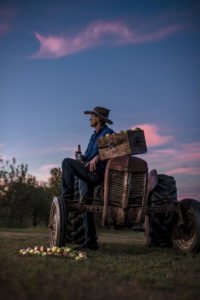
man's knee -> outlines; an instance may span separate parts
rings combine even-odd
[[[70,158],[65,158],[64,160],[63,158],[62,164],[62,168],[67,168],[67,166],[69,166],[72,159]]]

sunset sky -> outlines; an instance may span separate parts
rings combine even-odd
[[[93,131],[89,124],[89,116],[83,114],[83,110],[90,110],[97,106],[104,106],[110,109],[110,118],[114,123],[111,127],[116,131],[139,127],[145,130],[148,152],[141,156],[149,163],[149,170],[156,168],[159,173],[164,173],[174,176],[177,182],[179,198],[192,197],[200,200],[200,73],[200,1],[125,0],[67,0],[45,1],[0,0],[0,156],[8,161],[15,156],[18,163],[28,163],[29,173],[44,181],[49,178],[49,170],[53,167],[60,167],[64,157],[73,157],[77,144],[81,144],[83,152]]]

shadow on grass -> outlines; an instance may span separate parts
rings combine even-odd
[[[69,259],[53,257],[19,257],[18,252],[20,248],[25,248],[37,245],[48,245],[49,240],[46,235],[34,236],[27,234],[27,236],[16,235],[15,239],[11,236],[4,236],[0,237],[0,263],[1,267],[0,274],[0,279],[3,284],[0,288],[0,295],[8,294],[6,300],[11,299],[29,300],[36,299],[52,300],[57,299],[72,299],[81,300],[85,298],[88,300],[97,299],[138,299],[136,300],[145,299],[183,300],[194,299],[199,290],[200,281],[199,277],[200,267],[200,255],[192,256],[186,256],[176,253],[173,249],[161,248],[149,248],[135,242],[133,244],[101,242],[99,243],[100,247],[98,251],[88,251],[88,259],[80,263]],[[178,290],[178,294],[174,293],[174,290]]]
[[[138,245],[134,243],[133,245],[129,244],[128,245],[119,243],[120,244],[115,243],[114,245],[112,244],[107,243],[103,243],[101,244],[100,245],[100,251],[105,254],[114,256],[121,255],[146,255],[156,253],[158,254],[159,253],[167,252],[168,254],[170,253],[174,253],[173,249],[171,248],[166,248],[152,247],[148,247],[144,245]]]

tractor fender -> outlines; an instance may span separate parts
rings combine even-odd
[[[158,175],[156,169],[154,169],[150,171],[148,175],[148,179],[147,192],[147,200],[148,198],[148,197],[152,190],[157,186],[158,182]]]

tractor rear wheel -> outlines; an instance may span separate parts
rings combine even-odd
[[[195,253],[199,251],[200,249],[200,204],[198,201],[191,199],[184,199],[180,201],[180,202],[182,217],[182,223],[177,215],[174,222],[172,234],[172,238],[173,246],[181,252],[184,253]]]
[[[171,235],[170,235],[173,218],[173,213],[169,212],[164,213],[152,213],[145,216],[145,221],[144,225],[145,229],[145,243],[147,246],[172,247]],[[149,201],[151,206],[165,206],[169,204],[177,201],[177,194],[176,183],[173,177],[163,174],[158,174],[158,183],[154,190],[150,193]]]

